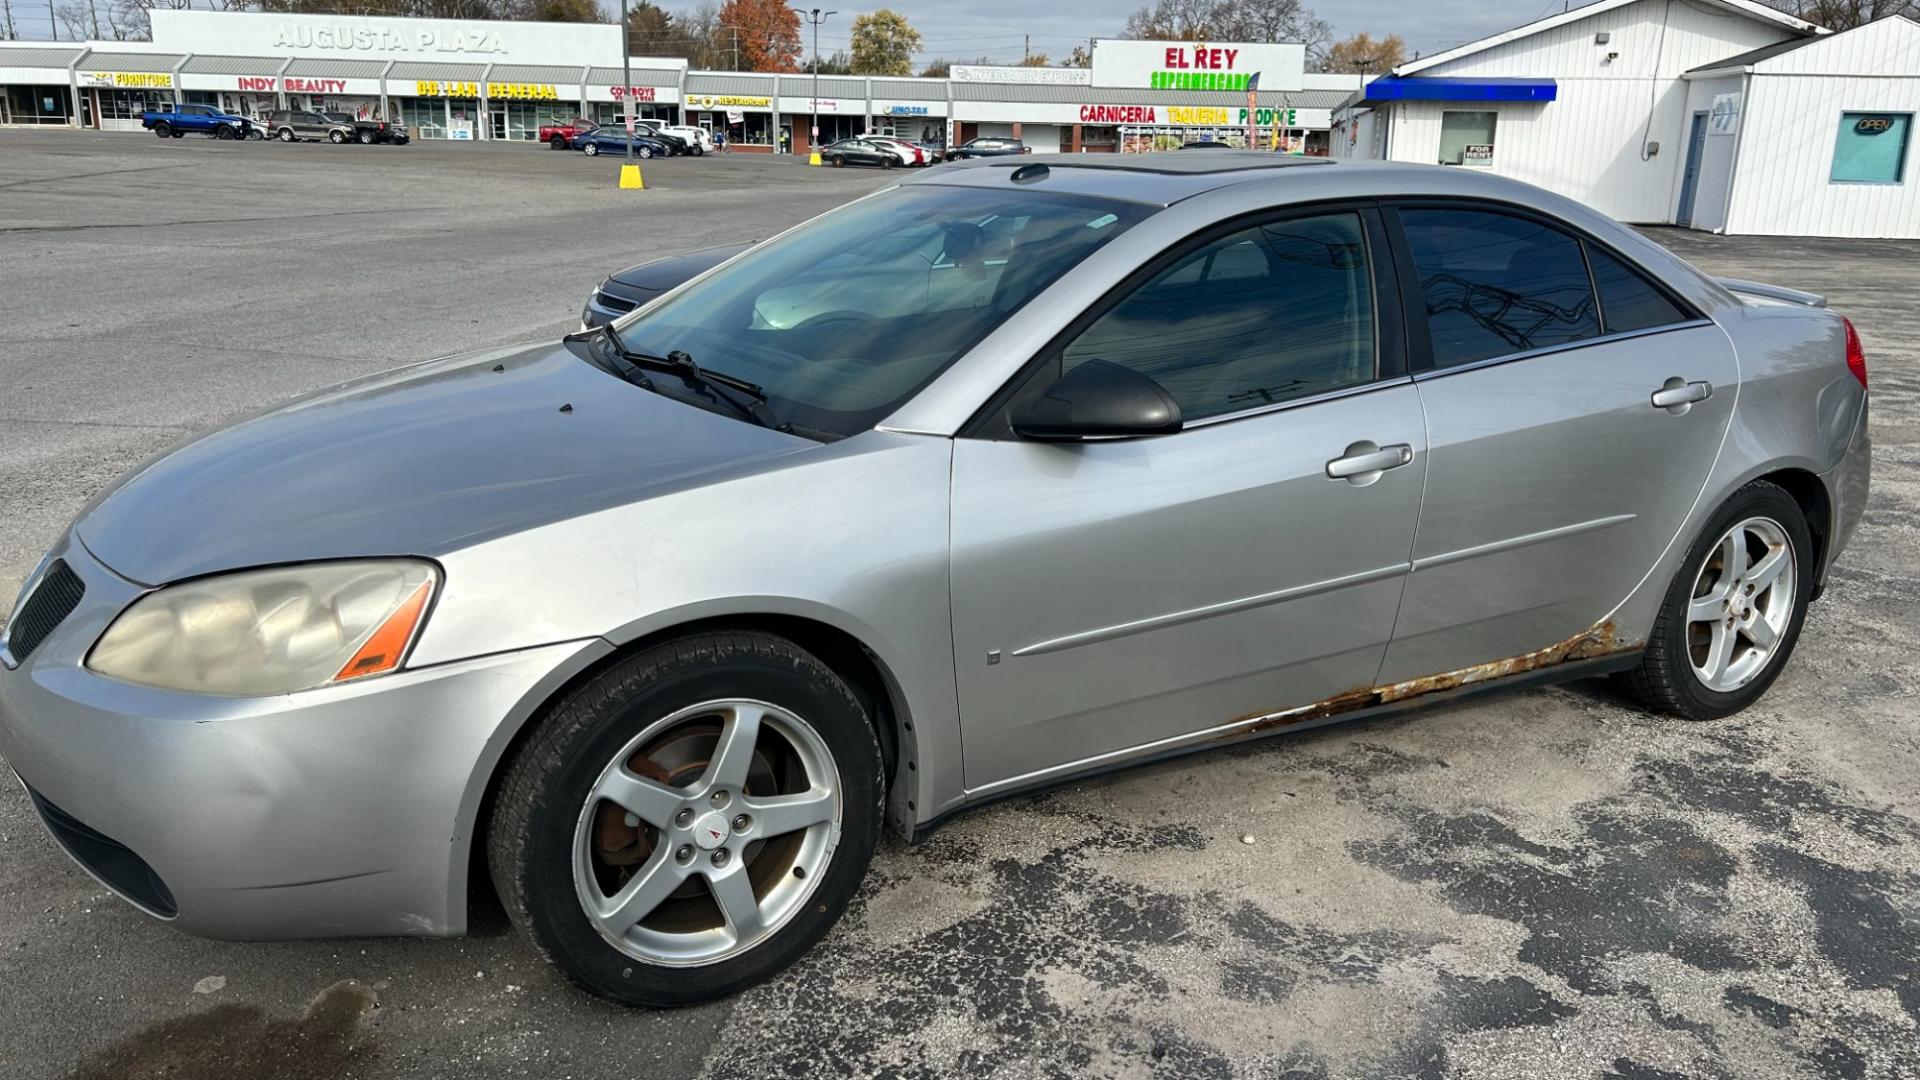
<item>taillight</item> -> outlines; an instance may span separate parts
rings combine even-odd
[[[1843,322],[1846,332],[1846,364],[1849,371],[1859,382],[1864,390],[1868,385],[1868,377],[1866,361],[1860,339],[1852,323],[1843,316]]]

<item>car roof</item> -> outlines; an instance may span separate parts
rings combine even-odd
[[[1527,184],[1475,168],[1297,156],[1258,151],[1230,149],[1206,153],[1157,152],[1138,154],[1038,154],[964,160],[904,179],[901,183],[991,187],[1013,184],[1012,173],[1022,171],[1022,187],[1110,198],[1166,207],[1212,190],[1257,183],[1272,188],[1274,205],[1340,198],[1427,196],[1473,197],[1542,208],[1566,217],[1572,208],[1591,214],[1576,203]],[[1044,165],[1047,171],[1039,176],[1028,170]]]

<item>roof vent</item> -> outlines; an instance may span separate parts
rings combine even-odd
[[[1019,166],[1011,173],[1010,180],[1015,183],[1029,183],[1036,182],[1046,179],[1050,174],[1050,169],[1046,164],[1038,163]]]

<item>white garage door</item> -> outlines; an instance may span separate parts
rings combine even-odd
[[[1023,125],[1022,140],[1034,153],[1058,152],[1061,147],[1061,130],[1058,126],[1048,125]]]

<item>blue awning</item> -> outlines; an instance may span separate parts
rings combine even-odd
[[[1557,98],[1557,87],[1554,79],[1431,77],[1388,77],[1376,79],[1366,84],[1363,99],[1365,103],[1397,101],[1520,102],[1550,102]]]

